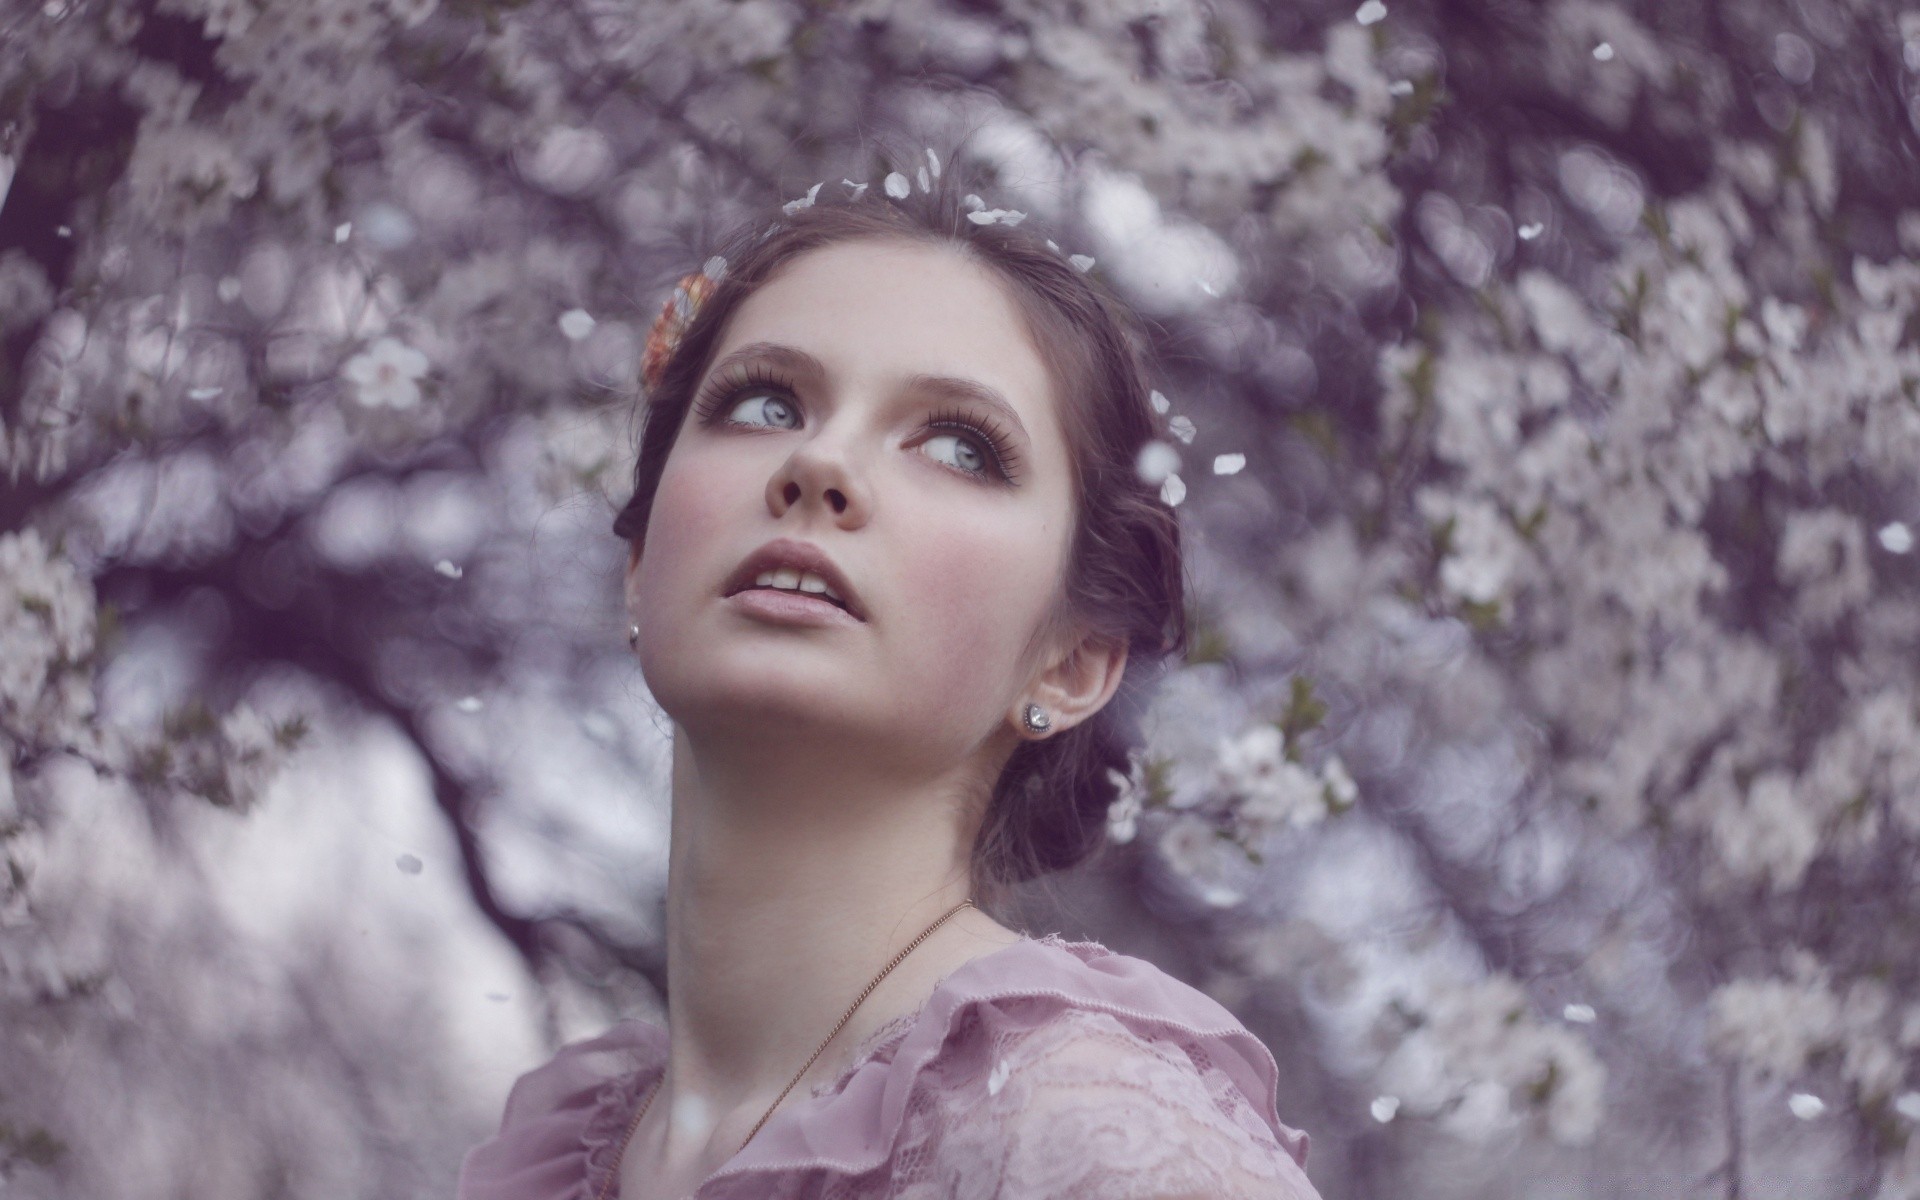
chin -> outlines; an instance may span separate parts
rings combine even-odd
[[[690,656],[674,654],[672,662],[643,663],[643,674],[656,701],[675,722],[692,730],[723,730],[737,723],[747,723],[763,733],[774,729],[824,731],[862,724],[861,715],[849,701],[856,689],[832,663],[767,648],[732,647],[690,661]]]

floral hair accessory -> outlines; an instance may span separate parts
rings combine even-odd
[[[663,306],[650,332],[642,358],[642,379],[649,392],[657,390],[666,367],[699,309],[712,294],[726,267],[725,259],[715,256],[708,259],[701,271],[683,276]]]

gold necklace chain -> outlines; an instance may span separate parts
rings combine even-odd
[[[973,906],[972,900],[968,898],[961,901],[931,924],[901,950],[862,991],[798,1072],[754,1125],[739,1149],[743,1149],[759,1131],[775,1110],[818,1059],[831,1042],[850,1020],[860,1006],[892,970],[928,937],[963,908]],[[649,1091],[647,1098],[627,1126],[607,1180],[601,1187],[596,1200],[606,1200],[612,1187],[616,1185],[626,1149],[641,1121],[664,1081],[664,1069],[661,1077]]]

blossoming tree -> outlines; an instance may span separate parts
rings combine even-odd
[[[1196,588],[1194,653],[1167,681],[1109,821],[1113,852],[1034,910],[1170,964],[1232,1006],[1281,1057],[1281,1113],[1314,1133],[1313,1174],[1329,1197],[1646,1190],[1678,1194],[1920,1196],[1920,696],[1920,492],[1920,17],[1870,3],[1393,5],[738,0],[49,0],[0,12],[0,1145],[0,1178],[30,1196],[445,1191],[458,1154],[498,1113],[475,1058],[511,1027],[531,1049],[658,1000],[662,750],[622,644],[606,516],[630,461],[639,342],[664,290],[734,218],[882,177],[956,144],[998,180],[992,206],[1028,212],[1153,319],[1169,433],[1139,467],[1186,516]],[[373,843],[382,868],[296,920],[275,897]],[[494,944],[511,946],[526,996],[455,979]],[[396,855],[374,795],[431,799]]]

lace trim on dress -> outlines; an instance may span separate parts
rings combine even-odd
[[[627,1127],[659,1069],[642,1068],[609,1079],[597,1090],[589,1116],[582,1127],[579,1140],[583,1154],[587,1186],[584,1194],[587,1200],[599,1196],[617,1170],[619,1154],[627,1132]]]

